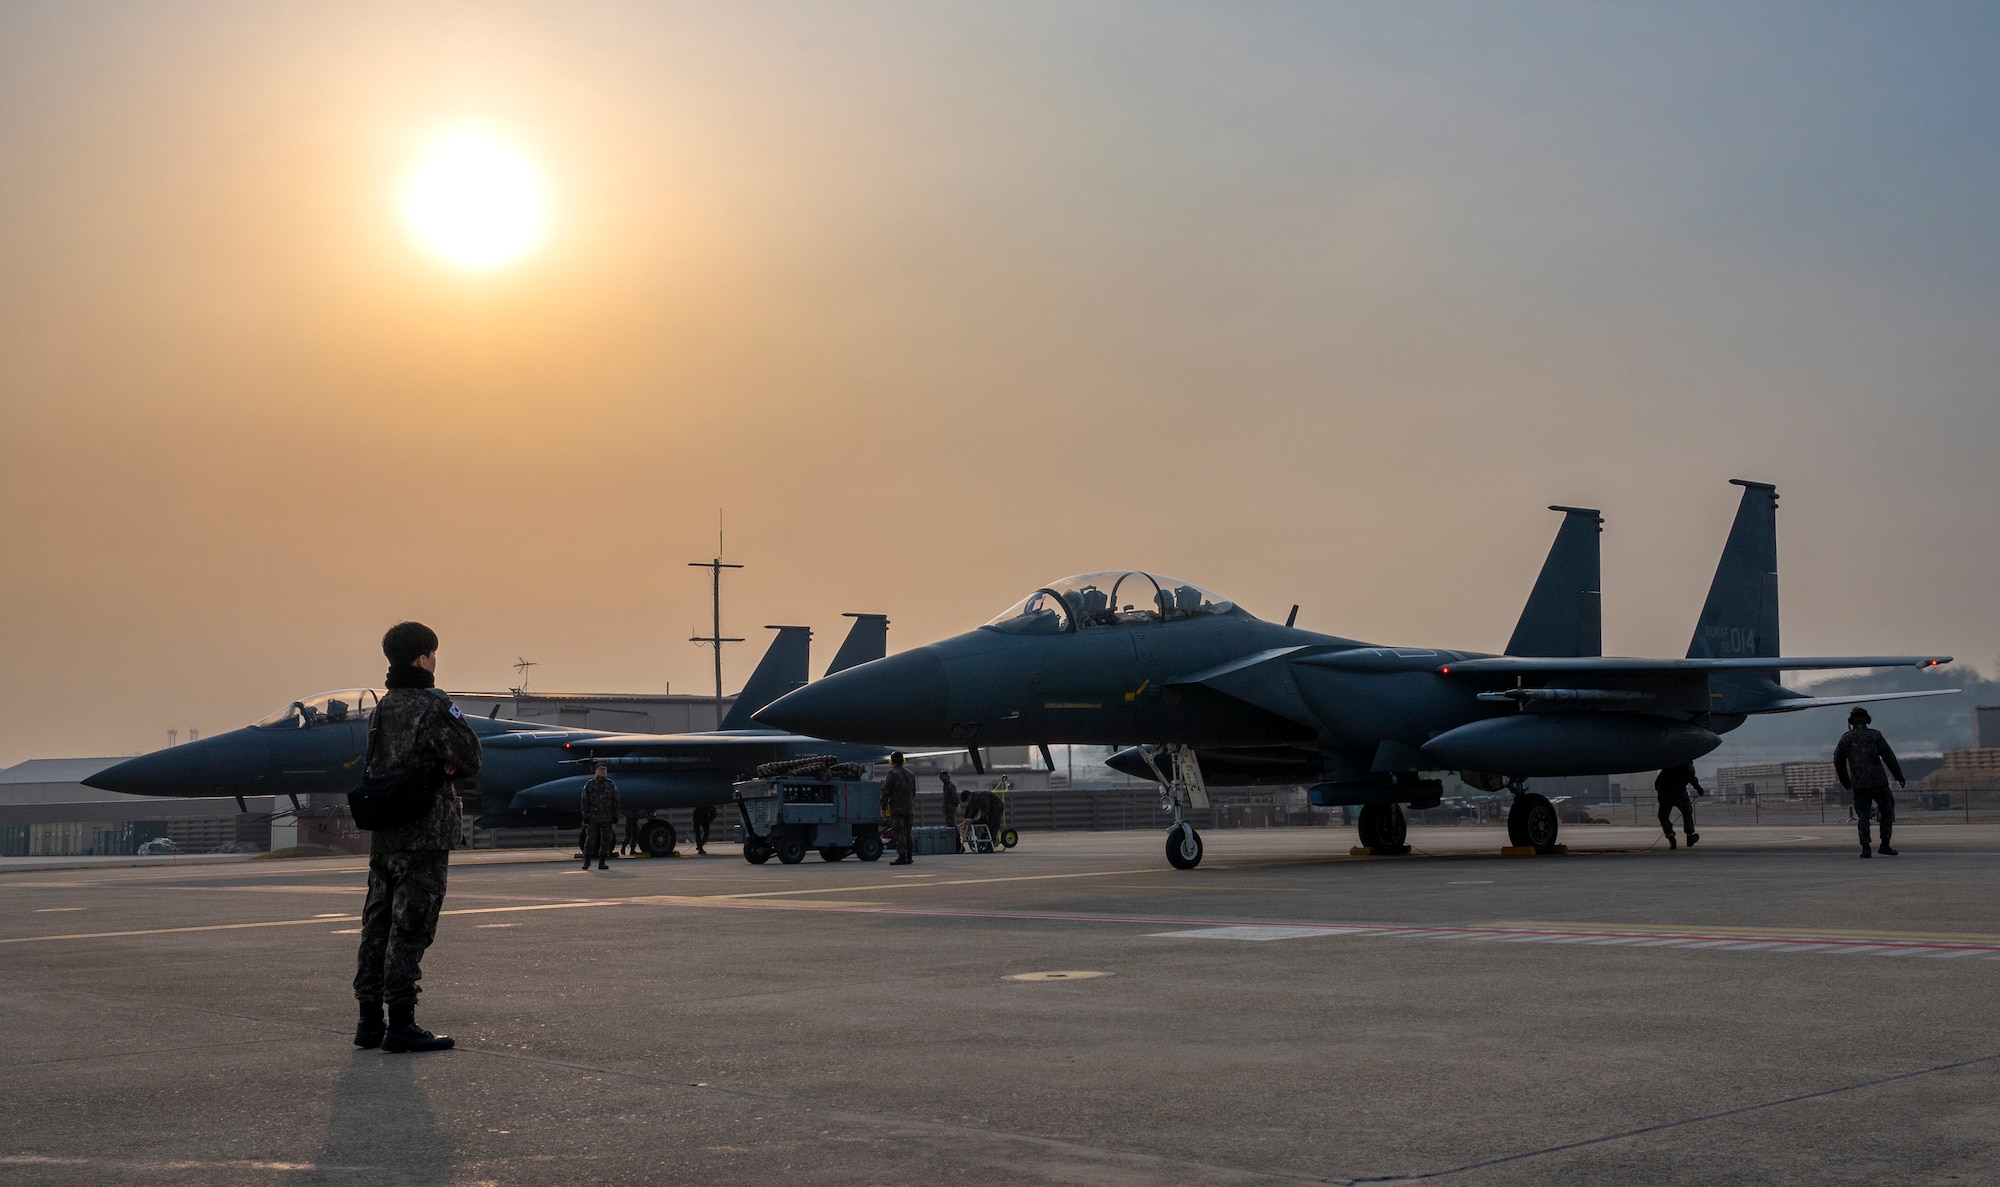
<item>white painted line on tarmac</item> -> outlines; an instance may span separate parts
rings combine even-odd
[[[1251,941],[1258,942],[1290,939],[1350,935],[1356,933],[1333,931],[1325,928],[1245,925],[1233,925],[1220,927],[1155,933],[1149,933],[1147,938],[1176,938]]]

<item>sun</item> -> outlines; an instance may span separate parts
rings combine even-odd
[[[545,218],[541,185],[529,164],[508,146],[486,135],[466,133],[442,141],[431,150],[410,178],[404,196],[404,212],[417,237],[427,248],[452,264],[471,270],[492,269],[520,258],[539,242]]]

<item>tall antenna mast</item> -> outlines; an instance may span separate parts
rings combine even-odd
[[[723,548],[722,514],[718,511],[718,555],[710,562],[690,562],[689,567],[706,568],[711,570],[712,584],[712,630],[710,636],[692,636],[690,642],[710,646],[714,649],[714,698],[718,725],[722,719],[723,681],[722,658],[723,644],[744,641],[740,638],[728,638],[720,635],[720,577],[722,569],[743,569],[745,565],[726,563],[721,559]]]
[[[534,666],[540,666],[537,661],[528,661],[523,657],[517,656],[517,661],[513,666],[517,671],[519,684],[513,691],[518,694],[522,694],[527,691],[528,679],[528,670]]]

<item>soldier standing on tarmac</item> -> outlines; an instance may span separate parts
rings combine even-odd
[[[959,794],[952,776],[949,770],[940,770],[939,777],[941,782],[944,822],[946,826],[956,829],[958,812]]]
[[[461,802],[450,780],[478,774],[481,745],[455,705],[434,689],[438,636],[422,623],[403,621],[386,632],[381,645],[390,665],[384,694],[371,721],[367,775],[378,777],[407,772],[433,773],[438,781],[431,812],[413,822],[371,832],[367,895],[363,906],[354,990],[360,1009],[353,1045],[392,1052],[450,1050],[454,1040],[418,1027],[414,1019],[422,955],[433,941],[446,886],[449,852],[461,837]]]
[[[1871,858],[1870,818],[1873,811],[1879,809],[1881,821],[1881,841],[1879,852],[1887,857],[1899,855],[1890,842],[1895,815],[1893,795],[1888,787],[1888,778],[1893,776],[1898,786],[1905,786],[1905,779],[1896,756],[1883,735],[1870,727],[1871,716],[1865,708],[1855,707],[1848,716],[1849,727],[1838,742],[1834,754],[1835,771],[1841,785],[1852,793],[1862,858]]]
[[[1655,781],[1658,819],[1671,849],[1677,848],[1674,834],[1672,814],[1676,808],[1681,812],[1687,845],[1691,848],[1698,842],[1699,837],[1695,830],[1693,804],[1687,793],[1687,788],[1692,787],[1697,795],[1705,795],[1706,791],[1701,785],[1691,762],[1661,770]]]
[[[705,855],[705,845],[710,835],[711,826],[717,815],[717,808],[710,804],[703,804],[694,809],[692,815],[692,828],[697,854]]]
[[[890,755],[891,768],[882,782],[882,812],[889,818],[898,849],[898,856],[892,864],[899,865],[913,864],[914,850],[914,817],[916,785],[914,776],[905,765],[905,757],[899,750]]]
[[[598,763],[592,778],[584,785],[581,795],[581,811],[584,827],[583,869],[589,869],[594,858],[600,870],[609,869],[606,860],[613,850],[616,825],[619,814],[619,800],[616,784],[609,777],[607,764]]]

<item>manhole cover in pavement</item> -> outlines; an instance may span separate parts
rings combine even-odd
[[[1097,971],[1067,970],[1069,971],[1042,971],[1008,975],[1003,979],[1028,982],[1040,982],[1090,979],[1111,975],[1105,972]]]

